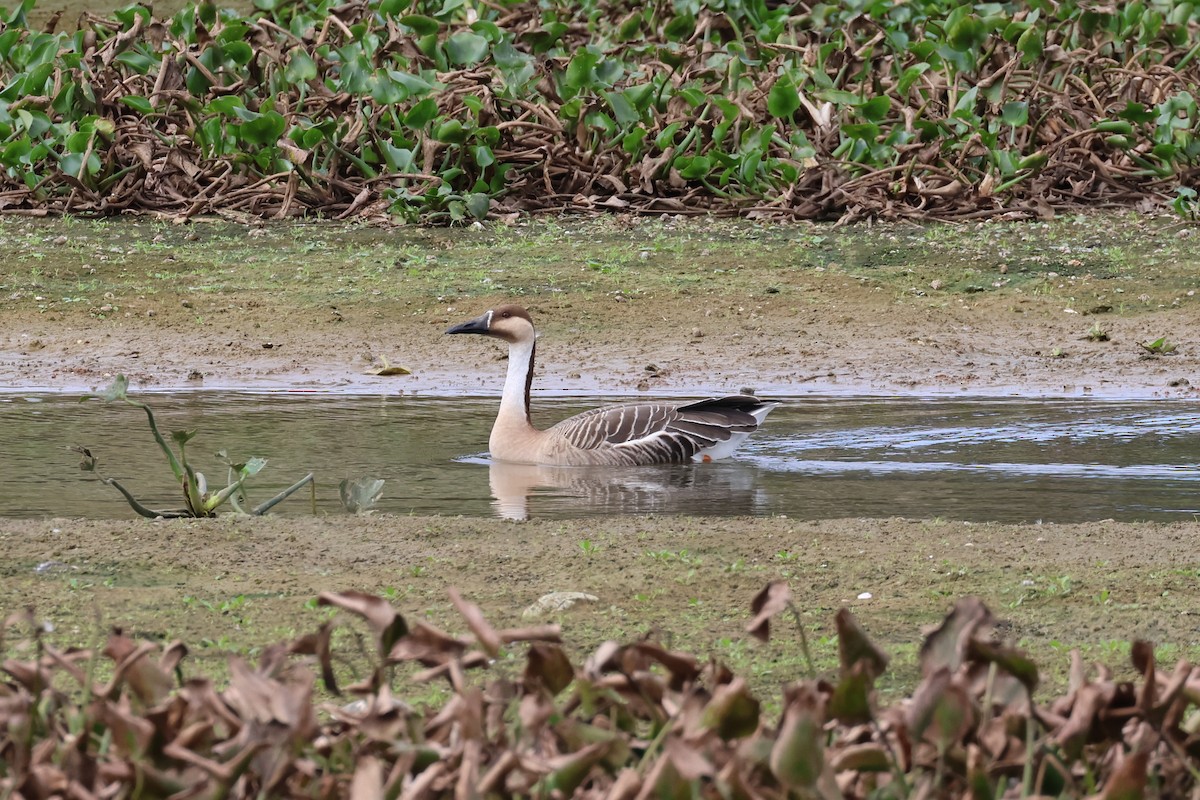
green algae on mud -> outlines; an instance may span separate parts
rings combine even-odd
[[[775,687],[805,673],[796,630],[782,618],[769,646],[745,635],[751,597],[770,579],[789,580],[820,671],[836,670],[835,610],[849,605],[872,638],[896,657],[880,688],[891,695],[907,691],[916,683],[916,648],[924,627],[937,623],[959,595],[978,595],[1004,620],[1003,635],[1030,652],[1042,668],[1045,688],[1062,689],[1072,647],[1090,658],[1127,670],[1129,640],[1140,637],[1156,643],[1160,660],[1200,656],[1191,603],[1200,569],[1193,544],[1199,523],[1006,526],[929,521],[852,519],[805,523],[782,519],[639,518],[514,524],[491,520],[376,516],[109,522],[0,520],[0,607],[6,615],[28,605],[53,626],[52,641],[60,645],[92,645],[110,625],[137,637],[162,642],[180,639],[193,647],[192,668],[221,677],[227,654],[253,655],[268,644],[315,629],[328,615],[310,602],[320,591],[356,588],[385,596],[403,613],[457,631],[462,625],[445,592],[454,585],[498,626],[523,625],[522,610],[550,591],[584,591],[599,598],[555,615],[575,656],[605,640],[657,636],[676,648],[723,660],[748,677],[762,697],[775,697]]]
[[[0,385],[73,391],[99,388],[122,372],[141,388],[208,388],[300,387],[325,391],[471,393],[496,384],[495,353],[443,340],[445,326],[502,301],[527,304],[546,337],[539,388],[593,394],[732,392],[748,386],[768,394],[910,394],[958,392],[998,395],[1195,396],[1200,382],[1186,377],[1200,362],[1200,307],[1194,286],[1200,255],[1189,245],[1189,231],[1152,218],[1108,214],[1020,224],[856,227],[707,220],[563,219],[440,230],[317,223],[240,226],[220,221],[177,225],[155,220],[0,219],[0,311],[8,323],[0,333]],[[367,365],[382,358],[414,369],[403,381],[362,377]],[[1150,359],[1139,343],[1164,337],[1181,345],[1171,357]]]
[[[250,226],[203,220],[184,226],[138,218],[109,220],[0,218],[0,308],[52,310],[109,306],[112,314],[126,295],[256,295],[268,302],[286,289],[292,304],[309,305],[353,300],[414,306],[506,293],[511,296],[557,295],[587,299],[619,293],[632,298],[650,294],[755,295],[796,292],[786,278],[820,279],[823,272],[845,275],[899,294],[1011,293],[1022,290],[1087,302],[1108,299],[1112,308],[1134,310],[1176,300],[1200,268],[1200,255],[1173,225],[1130,214],[1069,217],[1051,222],[953,226],[880,225],[873,228],[770,224],[740,221],[622,221],[611,218],[534,221],[511,227],[494,225],[476,229],[379,228],[331,223],[287,223]]]

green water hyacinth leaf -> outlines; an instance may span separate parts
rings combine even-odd
[[[424,36],[437,34],[440,28],[440,23],[436,20],[427,16],[414,14],[402,17],[398,20],[400,24],[410,28],[419,35]]]
[[[618,27],[617,38],[623,41],[628,41],[634,39],[639,34],[642,24],[642,15],[638,12],[634,11],[627,15]]]
[[[407,90],[384,73],[373,75],[369,82],[371,97],[382,105],[391,105],[399,103],[406,99],[409,95]]]
[[[713,159],[707,156],[682,156],[675,159],[674,164],[681,177],[690,180],[695,180],[706,177],[712,169]]]
[[[879,126],[873,123],[863,123],[859,124],[851,124],[843,125],[841,130],[847,137],[861,140],[871,142],[875,141],[879,136],[881,131]]]
[[[920,62],[906,68],[901,75],[897,85],[897,89],[900,95],[907,95],[912,86],[919,80],[920,76],[930,69],[931,65],[927,62]]]
[[[647,83],[628,87],[621,93],[639,112],[644,111],[649,107],[657,88],[653,83]]]
[[[143,115],[149,115],[154,112],[154,108],[147,98],[135,95],[127,95],[118,99],[123,104]]]
[[[564,84],[571,88],[577,89],[592,85],[594,81],[594,70],[600,59],[599,55],[589,50],[583,50],[576,54],[569,63],[563,79]]]
[[[638,125],[622,138],[622,149],[629,154],[635,156],[643,150],[643,144],[649,132],[643,127]]]
[[[670,40],[679,41],[690,38],[694,34],[696,27],[696,18],[689,14],[682,14],[672,17],[663,30],[664,35]]]
[[[478,145],[471,148],[472,156],[476,164],[483,168],[488,167],[495,163],[495,158],[494,153],[491,148],[485,145]]]
[[[388,70],[387,74],[391,79],[404,87],[412,95],[420,96],[429,92],[434,86],[419,76],[396,70]]]
[[[615,118],[620,125],[627,126],[640,120],[641,116],[637,109],[623,93],[606,91],[602,93],[612,109]]]
[[[285,77],[288,82],[293,84],[306,82],[315,79],[318,74],[317,63],[305,52],[298,48],[292,51],[285,69]]]
[[[1001,118],[1004,123],[1014,127],[1022,127],[1028,124],[1029,116],[1028,102],[1009,102],[1004,105],[1002,109]]]
[[[476,219],[482,220],[486,218],[490,208],[490,197],[485,193],[477,192],[468,194],[465,199],[467,211]]]
[[[151,69],[158,65],[159,61],[141,53],[131,51],[127,51],[118,55],[114,60],[119,63],[129,66],[136,72],[143,75],[149,73]]]
[[[401,173],[411,171],[414,157],[412,150],[405,148],[399,148],[386,140],[381,143],[382,147],[382,154],[386,163],[391,170]]]
[[[1156,114],[1141,103],[1128,101],[1124,110],[1118,113],[1119,118],[1138,123],[1145,123],[1152,122],[1155,118]]]
[[[236,115],[239,110],[245,110],[245,105],[243,100],[239,97],[235,95],[227,95],[227,96],[214,99],[207,107],[208,111],[230,116]]]
[[[249,143],[263,145],[276,143],[286,128],[287,122],[278,112],[268,111],[257,118],[243,123],[239,128],[239,135],[242,140]]]
[[[410,109],[404,120],[404,124],[410,128],[415,129],[422,129],[438,115],[438,107],[436,102],[431,98],[426,98],[418,103]]]
[[[498,42],[503,38],[504,34],[500,27],[490,20],[481,19],[476,21],[471,24],[471,30],[485,38],[490,45]]]
[[[861,113],[863,117],[872,122],[878,122],[884,119],[891,109],[891,100],[886,96],[879,96],[858,105],[857,110]]]
[[[1044,37],[1042,32],[1036,28],[1031,27],[1020,36],[1017,43],[1017,48],[1022,54],[1023,63],[1028,64],[1041,58],[1044,51]]]
[[[225,57],[240,66],[244,66],[253,58],[254,52],[250,45],[242,41],[236,41],[225,44],[223,48]]]
[[[988,33],[982,20],[973,14],[969,14],[955,21],[949,28],[947,32],[947,40],[951,47],[959,51],[970,51],[979,47],[987,38]]]
[[[767,106],[770,114],[778,118],[790,118],[800,106],[799,94],[795,85],[790,77],[785,75],[780,77],[771,88],[768,94]]]
[[[433,134],[435,139],[442,142],[459,144],[465,142],[467,136],[467,132],[462,124],[459,120],[451,119],[437,126]]]
[[[128,380],[126,376],[122,374],[118,374],[110,385],[97,396],[105,402],[123,401],[126,400],[128,391]],[[84,400],[89,399],[85,396]]]
[[[445,45],[447,53],[453,63],[462,66],[470,66],[482,61],[487,55],[489,48],[488,40],[474,33],[465,31],[454,34],[448,38]]]
[[[60,163],[61,170],[66,174],[81,178],[86,169],[86,175],[95,175],[100,171],[101,167],[99,159],[94,153],[88,154],[86,162],[82,153],[72,153],[65,156]]]
[[[92,131],[86,129],[77,132],[68,136],[65,143],[68,150],[74,153],[81,153],[86,151],[92,143],[94,136]]]

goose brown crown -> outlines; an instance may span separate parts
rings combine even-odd
[[[529,413],[530,391],[535,360],[537,333],[527,309],[512,304],[495,307],[480,316],[449,328],[447,334],[480,334],[506,341],[509,349],[508,370],[498,414],[488,441],[492,459],[522,463],[570,466],[607,465],[642,465],[714,460],[730,456],[778,404],[748,395],[734,395],[680,405],[662,402],[623,404],[597,408],[569,418],[543,431],[532,426]]]

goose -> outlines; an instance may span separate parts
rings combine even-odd
[[[534,367],[537,333],[527,309],[508,303],[448,329],[446,334],[477,334],[497,338],[509,344],[508,368],[499,409],[489,440],[491,458],[507,462],[564,466],[631,466],[716,460],[730,456],[778,404],[748,395],[734,395],[680,405],[661,402],[636,403],[600,407],[569,418],[543,431],[533,427],[530,418],[530,390]]]

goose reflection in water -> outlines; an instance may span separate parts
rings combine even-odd
[[[538,497],[557,512],[574,508],[586,514],[692,514],[750,515],[764,513],[768,502],[767,494],[760,486],[753,467],[737,463],[627,467],[570,467],[489,461],[489,479],[493,508],[498,517],[513,520],[529,520],[531,498]]]

